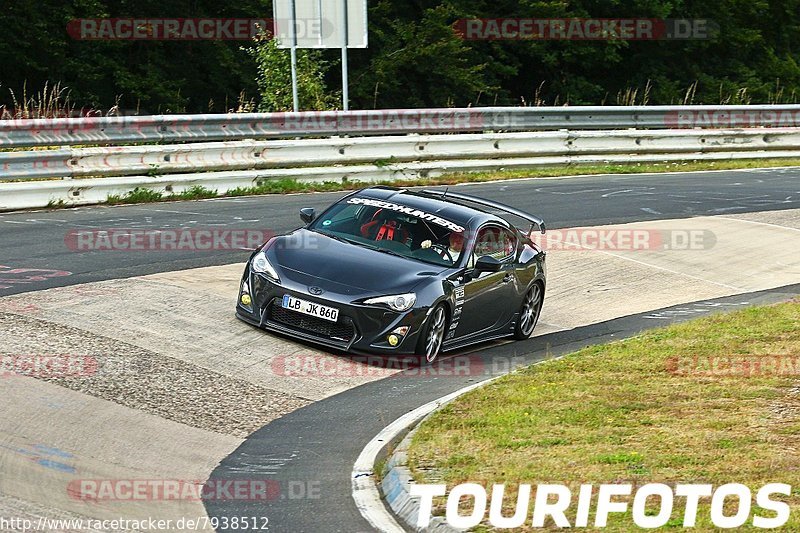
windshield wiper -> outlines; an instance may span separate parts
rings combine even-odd
[[[366,248],[371,250],[382,251],[403,257],[406,257],[391,251],[390,251],[383,248],[359,241],[346,238],[339,235],[324,231],[316,229],[312,230],[334,239],[338,241]]]
[[[329,232],[323,231],[316,229],[312,230],[320,234],[331,238],[340,242],[352,244],[359,244],[354,241],[345,238],[335,234]]]
[[[404,255],[390,249],[377,247],[370,247],[370,248],[380,252],[399,257],[407,259],[410,257],[405,255]]]

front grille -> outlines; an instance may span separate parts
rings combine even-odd
[[[323,319],[307,315],[283,308],[280,299],[274,299],[270,309],[270,318],[275,321],[295,329],[307,332],[319,336],[341,341],[348,342],[355,336],[355,330],[352,323],[346,323],[341,319],[335,323]]]

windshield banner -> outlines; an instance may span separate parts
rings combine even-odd
[[[354,197],[346,201],[351,204],[358,204],[381,208],[402,213],[425,220],[446,228],[454,232],[460,233],[464,232],[465,228],[431,213],[425,212],[411,207],[370,198]]]

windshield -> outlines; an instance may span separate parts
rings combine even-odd
[[[446,267],[458,265],[462,256],[464,245],[464,231],[460,226],[430,213],[426,213],[402,205],[365,198],[353,197],[337,204],[312,223],[309,229],[358,245],[376,249],[411,259]]]

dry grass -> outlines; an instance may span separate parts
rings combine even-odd
[[[26,82],[19,95],[12,89],[7,88],[12,102],[12,106],[0,105],[0,120],[43,119],[50,119],[72,117],[80,117],[103,116],[101,111],[93,109],[82,108],[78,109],[75,102],[71,98],[70,89],[58,83],[50,84],[46,82],[41,90],[29,92]],[[113,116],[119,113],[119,97],[116,104],[106,112],[104,116]]]

